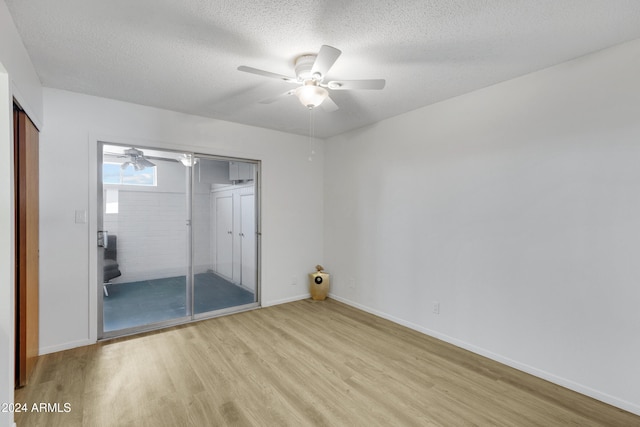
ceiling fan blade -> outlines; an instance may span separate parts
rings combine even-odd
[[[152,167],[156,166],[155,164],[142,157],[142,158],[137,159],[137,164],[142,166],[145,167]]]
[[[333,112],[339,109],[338,105],[328,96],[327,96],[320,106],[322,107],[324,111],[329,112]]]
[[[370,80],[346,80],[332,81],[328,82],[326,86],[330,89],[335,90],[380,90],[384,88],[386,83],[385,79],[372,79]]]
[[[281,94],[258,101],[259,103],[264,104],[270,104],[277,101],[281,100],[294,94],[296,90],[290,90],[286,92]]]
[[[323,77],[325,76],[341,54],[342,53],[339,49],[326,45],[322,45],[314,63],[312,67],[311,74],[313,75],[319,73]]]
[[[289,82],[297,82],[296,78],[290,77],[283,75],[246,66],[238,66],[237,70],[250,73],[268,77],[277,79]]]

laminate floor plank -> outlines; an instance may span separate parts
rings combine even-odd
[[[32,411],[14,414],[18,426],[110,427],[115,426],[392,426],[640,426],[640,417],[571,391],[336,301],[329,299],[321,302],[306,300],[216,318],[131,337],[125,337],[40,357],[29,386],[16,390],[16,403],[58,403],[60,411]],[[70,412],[64,412],[65,404],[69,404]]]

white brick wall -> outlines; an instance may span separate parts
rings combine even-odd
[[[125,191],[120,190],[120,194],[118,220],[118,261],[122,275],[117,281],[133,281],[182,275],[186,275],[188,263],[187,248],[188,236],[186,200],[184,193]]]
[[[119,213],[105,215],[104,228],[112,235],[118,235],[118,260],[122,274],[119,278],[112,280],[113,283],[134,281],[182,275],[186,274],[187,262],[187,232],[186,221],[187,215],[185,195],[180,193],[145,192],[120,190],[119,199]],[[210,193],[194,195],[193,203],[194,251],[194,273],[205,272],[212,268],[211,253],[211,212]]]

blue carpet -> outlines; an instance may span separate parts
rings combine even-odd
[[[109,296],[103,298],[104,326],[105,332],[155,323],[186,316],[186,276],[175,277],[134,282],[111,284],[107,285]],[[254,294],[212,273],[195,274],[194,299],[194,313],[198,314],[235,306],[248,304],[256,301]]]

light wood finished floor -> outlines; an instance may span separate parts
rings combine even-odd
[[[306,300],[204,321],[153,333],[110,341],[41,357],[29,386],[16,391],[16,402],[37,403],[70,403],[70,413],[16,413],[17,426],[154,426],[468,426],[640,426],[639,417],[517,371],[411,330],[332,300],[317,302]]]

